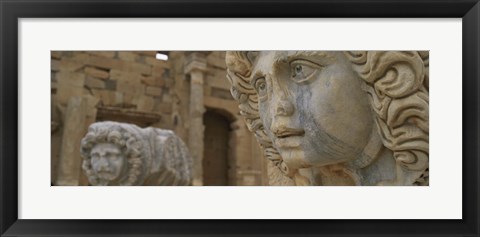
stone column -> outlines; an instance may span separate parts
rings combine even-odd
[[[74,96],[69,99],[64,119],[63,136],[59,160],[57,177],[55,185],[62,186],[75,186],[79,185],[79,181],[81,169],[80,170],[82,159],[80,153],[80,142],[84,134],[85,136],[83,127],[85,122],[86,107],[87,105],[86,100],[79,96]]]
[[[193,185],[198,186],[203,185],[203,169],[202,164],[204,148],[204,132],[203,115],[205,111],[204,102],[204,92],[203,88],[204,80],[204,73],[207,68],[206,58],[204,53],[195,52],[189,54],[186,58],[184,68],[184,73],[190,75],[190,92],[188,137],[188,146],[193,158]]]
[[[91,123],[95,122],[97,109],[96,107],[99,101],[99,99],[90,95],[84,95],[82,96],[75,96],[69,98],[64,118],[63,127],[63,134],[61,142],[60,153],[57,163],[57,171],[56,180],[54,181],[55,185],[64,186],[88,185],[88,181],[81,170],[82,160],[80,153],[80,141],[86,133],[88,127]]]
[[[85,124],[82,129],[83,129],[83,134],[86,134],[88,130],[88,127],[95,122],[96,122],[97,114],[97,107],[100,101],[100,99],[91,95],[83,95],[82,97],[85,101],[86,105],[85,118]],[[88,186],[89,182],[88,183],[88,179],[83,171],[81,171],[80,174],[79,180],[79,184],[77,185],[84,186]]]

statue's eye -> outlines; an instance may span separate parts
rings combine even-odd
[[[322,68],[322,66],[312,62],[305,60],[295,60],[290,63],[291,69],[291,76],[292,80],[298,83],[310,80],[311,79],[315,78],[316,73]]]
[[[267,95],[267,86],[265,78],[259,78],[257,79],[256,80],[254,86],[259,96],[259,97],[263,97]]]
[[[115,161],[119,159],[119,156],[116,154],[110,154],[109,157],[112,161]]]
[[[91,162],[94,163],[98,162],[99,156],[95,154],[96,155],[91,155]]]

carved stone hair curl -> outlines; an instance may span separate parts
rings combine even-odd
[[[375,113],[375,121],[385,147],[392,151],[397,164],[397,176],[403,179],[406,184],[428,185],[429,149],[429,53],[425,51],[357,51],[345,53],[352,63],[352,67],[365,82],[362,87],[368,93],[372,108]]]
[[[375,113],[375,122],[385,147],[392,151],[397,164],[397,184],[404,185],[428,185],[429,137],[429,78],[428,69],[429,57],[428,52],[410,51],[357,51],[344,53],[352,63],[353,68],[364,82],[362,89],[368,93],[372,108]],[[278,152],[273,146],[269,137],[267,136],[260,118],[258,108],[258,97],[254,88],[250,85],[249,78],[252,72],[252,65],[256,52],[232,52],[226,53],[227,77],[231,84],[231,92],[234,99],[238,101],[241,115],[245,118],[248,129],[254,133],[263,150],[266,157],[286,175],[290,172]],[[282,183],[293,183],[287,177]],[[405,183],[398,183],[399,179],[404,179]]]
[[[122,153],[126,155],[128,163],[128,175],[120,181],[120,185],[130,186],[133,185],[137,185],[142,180],[141,175],[145,165],[142,156],[143,145],[140,139],[136,137],[134,133],[125,129],[119,123],[109,122],[104,122],[99,124],[94,124],[90,126],[88,132],[81,142],[81,154],[83,158],[82,167],[89,180],[90,184],[95,185],[99,184],[99,180],[92,168],[91,163],[90,152],[95,145],[101,143],[108,143],[117,145],[122,151]]]
[[[253,132],[263,151],[264,155],[273,165],[269,165],[269,176],[271,180],[274,179],[278,184],[293,185],[294,181],[288,176],[284,175],[280,175],[279,171],[284,174],[291,175],[289,169],[284,162],[278,151],[274,148],[271,140],[267,135],[260,117],[258,107],[258,96],[255,90],[250,84],[250,77],[252,70],[252,65],[253,59],[256,55],[256,52],[238,51],[230,51],[226,53],[227,77],[231,84],[231,93],[234,99],[239,102],[240,113],[244,118],[247,126],[250,131]]]

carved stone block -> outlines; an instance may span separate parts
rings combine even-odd
[[[425,51],[263,51],[259,52],[226,52],[227,77],[231,84],[231,94],[240,103],[239,107],[250,131],[254,132],[266,156],[273,165],[270,170],[271,185],[288,185],[294,183],[298,185],[428,185],[429,151],[429,53]]]
[[[192,180],[192,159],[186,146],[180,138],[175,135],[172,131],[149,127],[150,128],[141,128],[132,124],[109,122],[98,122],[90,125],[88,132],[81,142],[81,152],[83,159],[83,163],[82,167],[91,185],[190,185]]]

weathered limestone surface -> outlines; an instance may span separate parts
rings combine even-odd
[[[265,156],[269,161],[270,185],[428,185],[429,153],[429,53],[424,51],[357,51],[351,52],[329,51],[262,51],[260,52],[227,52],[226,59],[227,71],[233,97],[240,103],[239,107],[248,127],[255,135],[263,150]]]
[[[193,154],[194,162],[194,168],[193,173],[194,181],[194,185],[203,185],[203,169],[202,164],[204,148],[203,137],[204,131],[205,129],[203,123],[203,115],[205,111],[204,102],[204,93],[203,89],[204,81],[204,72],[207,68],[206,59],[202,53],[192,53],[187,58],[185,62],[185,74],[190,74],[190,93],[189,116],[189,128],[188,145]]]
[[[238,105],[229,92],[230,83],[225,80],[226,68],[224,51],[207,51],[197,52],[175,51],[165,52],[170,57],[166,62],[155,58],[158,51],[51,51],[51,60],[52,131],[52,183],[56,185],[65,178],[58,170],[62,163],[69,163],[71,159],[78,159],[79,144],[75,144],[77,157],[60,156],[63,146],[75,142],[75,138],[64,132],[68,100],[76,96],[97,98],[95,100],[87,99],[87,109],[78,115],[86,118],[83,126],[79,124],[76,129],[83,131],[80,138],[85,135],[90,124],[101,121],[113,121],[134,124],[141,127],[153,127],[172,130],[187,144],[192,155],[198,154],[195,185],[202,185],[203,171],[202,163],[205,159],[203,151],[208,150],[208,145],[202,144],[205,133],[205,121],[200,122],[206,111],[218,112],[230,123],[227,161],[228,177],[228,185],[267,185],[266,174],[266,159],[262,159],[263,153],[256,142],[253,134],[249,132],[239,112]],[[88,181],[82,170],[81,163],[75,162],[76,166],[71,166],[68,172],[80,173],[79,185],[88,185]],[[190,121],[194,116],[196,121]]]
[[[88,132],[81,142],[81,152],[83,159],[83,163],[82,167],[91,185],[183,185],[190,185],[192,180],[192,159],[184,142],[171,131],[157,128],[141,128],[135,125],[131,124],[112,122],[98,122],[90,125]]]
[[[58,175],[55,184],[60,185],[72,186],[79,185],[80,170],[78,168],[81,163],[81,158],[78,152],[78,145],[84,133],[83,129],[78,129],[80,123],[82,126],[85,122],[85,115],[87,112],[87,101],[83,98],[79,96],[76,96],[69,99],[66,111],[65,120],[63,126],[63,136],[69,136],[71,139],[63,139],[60,154],[60,162],[58,168]]]

